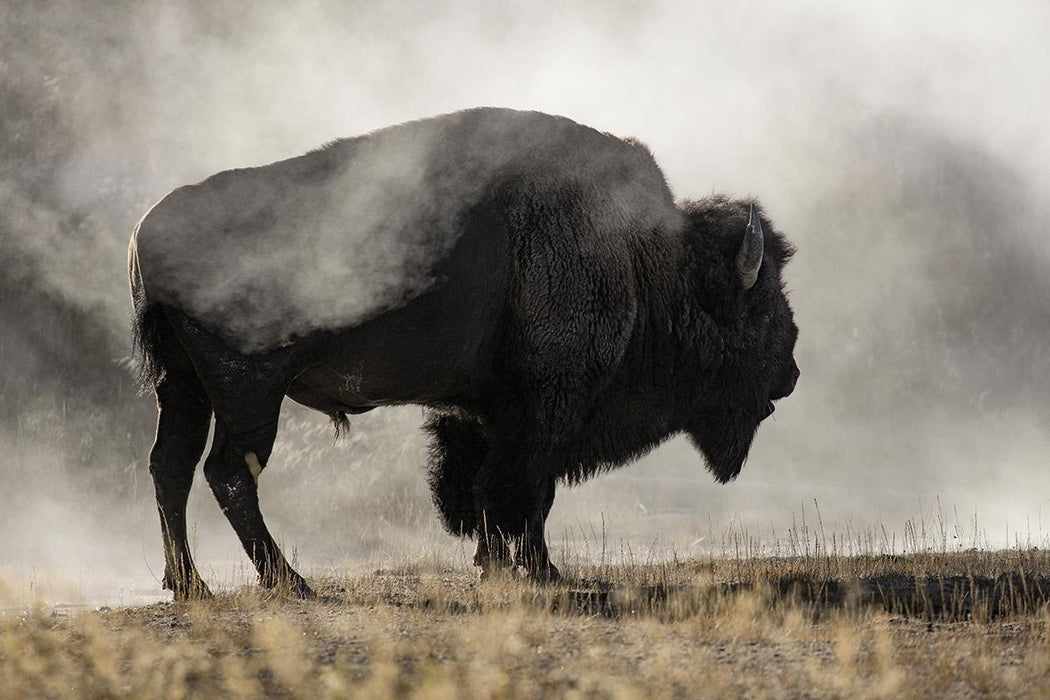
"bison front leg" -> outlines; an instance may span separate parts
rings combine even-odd
[[[479,473],[475,488],[485,527],[474,562],[486,570],[496,566],[522,565],[533,579],[551,580],[558,577],[557,569],[551,564],[544,534],[544,525],[554,499],[555,478],[572,452],[578,402],[537,401],[531,405],[542,407],[559,406],[571,408],[564,421],[551,418],[532,419],[537,414],[530,411],[524,417],[511,415],[501,423],[507,428],[495,441]],[[515,561],[507,561],[516,550]]]
[[[494,527],[490,529],[482,517],[482,523],[478,528],[476,535],[477,542],[473,556],[473,562],[480,570],[480,580],[485,581],[512,572],[515,562],[512,553],[512,540],[498,529]]]
[[[424,428],[431,436],[428,465],[428,479],[434,503],[447,530],[454,535],[475,537],[477,541],[473,561],[481,570],[482,579],[486,580],[513,567],[514,563],[510,547],[500,533],[488,527],[485,519],[478,506],[476,482],[490,451],[491,447],[480,422],[472,418],[454,414],[435,412],[429,416]]]
[[[556,481],[552,476],[549,480],[546,497],[540,516],[531,520],[523,537],[519,540],[516,559],[518,565],[522,566],[532,579],[543,582],[555,581],[560,579],[560,572],[550,559],[549,552],[545,537],[545,523],[553,504],[556,490]]]
[[[287,586],[293,594],[303,598],[311,598],[316,596],[302,577],[289,564],[268,530],[259,508],[257,480],[268,459],[276,434],[276,413],[258,429],[233,432],[225,422],[217,420],[212,448],[205,464],[205,475],[222,510],[231,524],[258,572],[260,583],[267,588]]]
[[[550,559],[545,537],[545,522],[553,503],[555,490],[552,455],[544,450],[511,449],[503,451],[494,448],[477,484],[483,521],[473,562],[481,568],[483,580],[501,571],[521,566],[531,578],[540,581],[556,580],[561,576]]]
[[[514,543],[528,532],[530,522],[540,513],[544,478],[534,473],[540,466],[532,446],[516,436],[496,438],[479,472],[474,487],[479,514],[478,544],[474,557],[474,563],[481,568],[483,580],[497,573],[514,567]]]

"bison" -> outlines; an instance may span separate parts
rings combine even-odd
[[[128,255],[136,341],[143,385],[155,391],[160,416],[149,460],[161,522],[165,557],[164,584],[178,599],[209,595],[191,557],[186,532],[186,499],[214,417],[214,435],[203,473],[266,587],[283,583],[305,598],[312,590],[281,554],[260,513],[256,483],[272,451],[283,397],[327,414],[342,428],[348,416],[386,405],[417,404],[428,408],[429,482],[444,523],[453,534],[478,538],[475,561],[484,576],[519,565],[536,579],[558,577],[544,541],[544,525],[559,481],[570,484],[633,460],[674,434],[688,434],[719,483],[739,474],[758,426],[795,387],[799,371],[792,357],[797,331],[780,277],[793,249],[754,202],[718,196],[676,204],[659,167],[645,146],[545,113],[482,108],[397,125],[261,167],[227,171],[169,193],[143,217],[132,236]]]

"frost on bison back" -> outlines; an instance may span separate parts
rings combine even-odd
[[[171,193],[146,214],[132,238],[129,269],[145,383],[156,391],[160,410],[157,439],[150,456],[165,544],[165,583],[179,598],[207,594],[186,543],[185,503],[213,415],[216,433],[203,471],[265,585],[286,584],[303,596],[311,590],[280,553],[259,513],[256,483],[270,455],[284,395],[344,422],[346,414],[411,402],[431,408],[426,427],[432,440],[429,476],[437,508],[450,531],[479,540],[475,559],[485,574],[519,564],[536,578],[556,577],[542,531],[559,480],[570,483],[632,460],[675,433],[688,433],[720,482],[738,474],[760,421],[792,390],[799,373],[791,355],[797,333],[779,278],[792,249],[754,202],[717,197],[677,205],[647,148],[553,115],[481,108],[392,127],[263,167],[229,171]]]

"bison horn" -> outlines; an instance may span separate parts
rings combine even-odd
[[[735,261],[737,272],[745,289],[749,289],[755,284],[763,258],[764,233],[755,205],[751,204],[750,209],[749,220]]]

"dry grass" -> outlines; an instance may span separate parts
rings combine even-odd
[[[773,558],[717,558],[659,565],[566,566],[571,584],[543,587],[513,578],[479,585],[471,572],[420,564],[354,578],[314,579],[322,600],[303,603],[248,587],[220,595],[214,601],[68,614],[43,607],[28,607],[0,618],[0,686],[8,697],[184,697],[188,695],[238,697],[444,696],[449,697],[731,697],[735,696],[812,697],[1045,697],[1050,691],[1049,556],[1037,550],[849,557],[827,554]]]

